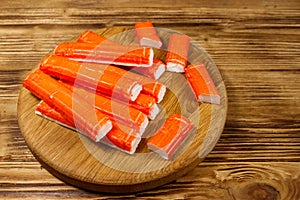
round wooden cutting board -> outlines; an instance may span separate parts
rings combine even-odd
[[[127,193],[140,191],[157,187],[174,180],[185,174],[199,164],[215,146],[223,130],[225,122],[227,109],[227,99],[225,86],[217,67],[205,51],[195,41],[191,41],[191,45],[189,53],[189,63],[204,62],[221,96],[221,105],[216,105],[196,102],[192,92],[183,74],[166,72],[159,80],[165,84],[168,88],[164,99],[159,105],[162,110],[157,118],[151,122],[135,154],[129,155],[101,144],[97,144],[80,134],[56,124],[35,114],[35,108],[39,100],[24,88],[21,87],[18,104],[18,117],[19,125],[28,146],[41,165],[55,176],[68,183],[78,187],[94,191],[117,193]],[[178,113],[190,119],[195,126],[195,128],[181,145],[170,160],[166,160],[146,148],[146,141],[164,121],[166,117],[174,113]],[[121,43],[139,45],[133,29],[119,28],[107,28],[98,30],[97,33]],[[163,42],[163,48],[155,50],[155,57],[164,61],[170,34],[175,31],[163,29],[158,29],[159,35]]]

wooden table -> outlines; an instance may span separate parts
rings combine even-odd
[[[19,0],[15,1],[0,1],[0,155],[0,199],[83,199],[87,198],[100,199],[112,198],[169,199],[261,199],[300,199],[300,31],[300,0],[281,1],[255,0],[247,4],[237,1],[191,1],[187,3],[162,0],[142,3],[131,1],[75,1],[61,0],[44,2],[36,0],[28,1]],[[157,26],[176,30],[188,35],[201,44],[213,58],[222,74],[228,93],[228,114],[224,131],[217,145],[207,158],[192,171],[176,181],[153,190],[120,196],[87,192],[65,184],[43,169],[28,149],[18,126],[17,117],[17,103],[20,86],[25,76],[47,52],[54,48],[57,43],[71,39],[87,29],[98,29],[103,27],[124,26],[132,27],[135,21],[150,19]]]

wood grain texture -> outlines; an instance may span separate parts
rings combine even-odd
[[[279,1],[271,0],[245,2],[232,0],[228,1],[174,1],[143,1],[143,3],[135,1],[70,1],[64,0],[43,2],[35,0],[27,1],[20,0],[12,1],[0,1],[0,120],[0,199],[89,199],[127,198],[150,199],[246,199],[247,191],[240,195],[235,192],[247,187],[250,194],[261,190],[251,199],[299,199],[299,186],[300,150],[300,92],[299,73],[300,69],[299,34],[300,4],[298,0]],[[76,36],[86,29],[95,29],[120,25],[131,26],[138,20],[149,19],[156,25],[185,33],[201,44],[212,57],[222,74],[228,94],[228,112],[226,125],[221,138],[212,152],[196,169],[174,182],[155,190],[124,196],[117,196],[89,193],[66,185],[47,173],[34,158],[27,147],[18,127],[16,116],[18,95],[21,82],[24,77],[43,56],[58,43]],[[217,179],[215,171],[223,171],[221,180]],[[229,178],[225,177],[231,173],[235,174]]]

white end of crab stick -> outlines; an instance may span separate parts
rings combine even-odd
[[[163,99],[165,95],[166,91],[166,87],[167,86],[163,85],[160,90],[158,96],[157,104],[158,103],[160,103]]]
[[[186,68],[182,65],[177,63],[169,62],[167,62],[166,66],[167,70],[167,71],[179,73],[183,73],[185,72],[184,68]]]
[[[98,142],[103,138],[104,138],[107,133],[113,128],[112,122],[110,120],[106,122],[98,131],[97,137],[96,138],[96,142]],[[99,123],[100,125],[100,122]]]
[[[164,63],[161,64],[160,63],[154,75],[154,79],[157,80],[159,79],[166,70],[166,67]]]
[[[169,155],[163,150],[152,144],[148,144],[148,149],[154,152],[163,158],[167,160],[169,159]]]
[[[149,38],[145,37],[144,37],[140,39],[140,45],[143,46],[153,47],[158,49],[162,46],[162,42],[160,41],[153,40]]]
[[[131,151],[130,149],[129,154],[133,155],[131,154],[135,153],[136,150],[141,140],[141,137],[136,137],[135,140],[133,140],[131,144],[132,146],[131,147]]]
[[[145,117],[145,119],[141,125],[139,130],[139,134],[140,136],[144,134],[143,133],[145,132],[145,130],[149,123],[149,121],[147,117]]]
[[[150,120],[154,120],[159,113],[160,111],[160,109],[156,103],[151,109],[150,113],[149,113],[148,117]]]
[[[153,49],[151,47],[150,49],[149,61],[149,65],[141,66],[144,67],[151,67],[153,65],[154,53]]]
[[[135,101],[142,90],[142,86],[140,84],[136,84],[132,87],[131,92],[130,100],[132,101]]]

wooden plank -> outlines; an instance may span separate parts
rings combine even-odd
[[[56,0],[54,4],[50,2],[43,2],[36,0],[32,0],[29,2],[25,0],[18,0],[12,2],[8,0],[3,0],[0,4],[1,8],[39,8],[50,8],[48,7],[57,8],[65,7],[88,8],[123,8],[130,7],[133,9],[141,7],[147,8],[148,7],[161,8],[165,9],[171,7],[179,9],[183,7],[190,8],[198,7],[219,8],[229,9],[236,8],[240,9],[253,8],[266,9],[270,8],[272,9],[276,8],[279,9],[290,8],[288,9],[299,7],[299,1],[295,0],[289,0],[287,4],[287,2],[283,2],[279,0],[266,0],[262,1],[258,0],[254,0],[246,3],[234,0],[230,0],[226,1],[218,0],[210,2],[203,0],[185,2],[177,0],[174,1],[170,0],[166,0],[156,1],[158,0],[151,1],[147,0],[142,3],[138,1],[134,1],[130,2],[126,1],[118,1],[112,2],[108,0],[104,0],[98,1],[95,5],[95,1],[91,0],[87,0],[83,2],[79,0]]]
[[[266,198],[275,199],[300,199],[299,185],[300,181],[299,163],[284,163],[280,162],[260,163],[250,162],[228,163],[220,163],[216,165],[212,163],[203,162],[196,168],[192,172],[172,183],[161,187],[155,190],[125,195],[119,195],[118,197],[123,199],[137,197],[141,199],[149,199],[166,198],[164,197],[182,199],[190,198],[201,199],[262,199]],[[107,194],[95,194],[83,191],[67,185],[48,174],[45,170],[40,168],[39,164],[34,162],[22,163],[10,163],[1,162],[0,167],[0,175],[7,177],[1,181],[0,194],[0,198],[18,199],[19,198],[26,199],[39,198],[42,193],[44,199],[61,199],[65,198],[72,199],[80,199],[91,198],[104,199],[117,197]]]
[[[220,162],[225,162],[230,161],[234,162],[243,161],[260,161],[260,162],[276,160],[277,161],[290,161],[299,162],[300,142],[299,137],[299,129],[285,129],[277,130],[276,135],[273,128],[264,128],[266,129],[256,128],[249,129],[247,128],[234,128],[230,129],[226,127],[219,141],[214,149],[206,159],[206,161],[215,163]],[[0,154],[0,161],[9,161],[13,162],[20,161],[33,161],[35,160],[28,149],[26,144],[19,130],[18,125],[16,120],[7,120],[7,121],[0,123],[0,131],[1,129],[0,140],[1,147]]]
[[[300,96],[299,73],[300,69],[299,42],[299,0],[282,1],[271,0],[244,2],[232,0],[226,1],[174,1],[142,1],[144,3],[124,1],[77,1],[59,0],[54,3],[34,0],[28,1],[21,0],[11,1],[0,1],[0,58],[1,62],[0,73],[0,198],[24,199],[43,198],[62,199],[66,198],[75,199],[90,198],[94,199],[117,198],[116,196],[93,194],[67,186],[50,175],[38,164],[27,148],[18,127],[16,117],[18,92],[23,78],[40,59],[59,42],[73,38],[86,29],[96,29],[118,25],[132,26],[137,20],[151,19],[156,25],[174,29],[187,34],[201,44],[212,57],[221,71],[227,87],[229,102],[227,122],[222,137],[214,150],[199,167],[185,177],[160,189],[134,195],[120,196],[120,198],[167,198],[224,199],[248,199],[237,192],[261,194],[261,198],[280,199],[299,199],[299,183],[299,136]],[[216,180],[215,171],[223,178]]]

